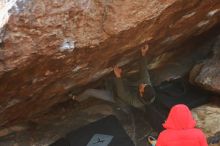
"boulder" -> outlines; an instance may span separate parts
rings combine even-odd
[[[204,61],[203,62],[196,65],[195,65],[190,74],[190,81],[194,84],[199,86],[205,89],[219,94],[220,92],[220,36],[218,36],[215,41],[212,47],[213,50],[211,58]]]
[[[176,64],[175,59],[181,59],[177,56],[184,52],[193,52],[195,48],[187,49],[183,47],[176,47],[191,37],[195,37],[210,29],[219,22],[220,4],[220,0],[140,0],[136,1],[132,0],[118,0],[116,1],[106,0],[9,0],[0,3],[0,75],[0,126],[14,123],[21,120],[25,120],[37,114],[46,110],[55,104],[68,99],[67,94],[72,93],[76,94],[85,88],[88,84],[101,78],[112,71],[112,66],[116,64],[124,65],[137,59],[140,46],[147,40],[150,46],[149,56],[149,67],[152,69],[162,68],[166,65],[169,58],[173,58],[171,64]]]
[[[197,122],[197,127],[202,129],[208,138],[209,137],[214,136],[215,134],[220,132],[220,110],[219,106],[212,104],[207,104],[193,109],[192,111],[194,118]]]

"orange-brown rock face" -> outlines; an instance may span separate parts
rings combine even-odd
[[[184,41],[191,36],[196,36],[209,29],[219,21],[220,9],[220,0],[116,0],[29,0],[18,0],[15,7],[10,10],[12,14],[8,22],[1,31],[0,36],[1,41],[0,52],[0,123],[3,125],[22,119],[26,119],[31,116],[47,109],[56,103],[66,99],[64,95],[89,83],[98,79],[112,71],[112,66],[117,63],[121,65],[126,64],[137,58],[138,46],[148,40],[150,44],[150,48],[149,57],[151,61],[150,68],[156,68],[164,64],[167,59],[179,51],[170,49]]]

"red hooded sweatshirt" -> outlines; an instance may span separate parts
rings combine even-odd
[[[166,122],[163,125],[163,127],[167,130],[162,131],[159,136],[157,142],[156,146],[208,146],[205,135],[203,133],[201,130],[194,128],[196,124],[189,109],[186,105],[180,104],[173,107],[172,108],[170,112]]]

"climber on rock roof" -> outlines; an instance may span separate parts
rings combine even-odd
[[[147,67],[147,62],[146,55],[149,49],[148,43],[141,47],[140,72],[140,74],[139,78],[138,83],[134,83],[130,89],[129,88],[130,86],[128,81],[122,77],[122,69],[117,66],[114,67],[114,72],[115,78],[114,76],[114,81],[108,81],[110,82],[114,82],[114,86],[111,90],[115,89],[116,96],[114,96],[113,92],[108,90],[94,89],[88,89],[79,96],[78,99],[80,101],[84,100],[91,96],[100,99],[111,102],[116,102],[121,104],[122,105],[129,105],[139,109],[144,110],[145,109],[145,105],[148,105],[154,102],[156,96],[154,88],[152,86],[150,78]]]

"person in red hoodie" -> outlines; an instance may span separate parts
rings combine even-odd
[[[156,146],[208,146],[206,138],[203,132],[199,129],[195,128],[196,124],[195,120],[193,118],[191,113],[189,109],[186,105],[180,104],[173,106],[166,121],[163,125],[163,127],[166,129],[160,133],[158,139],[156,143]]]

